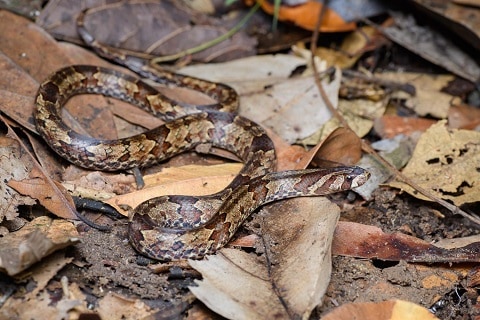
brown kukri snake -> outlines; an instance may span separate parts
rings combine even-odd
[[[321,169],[275,172],[276,158],[273,143],[262,128],[255,123],[235,113],[238,103],[238,96],[233,89],[225,85],[167,72],[162,73],[161,77],[148,75],[160,83],[170,83],[202,92],[219,102],[211,105],[191,105],[174,101],[164,96],[151,86],[136,78],[110,69],[92,66],[77,65],[64,68],[54,73],[40,86],[36,100],[35,120],[38,131],[52,149],[65,159],[84,168],[108,171],[115,171],[148,166],[204,144],[228,150],[242,160],[244,167],[228,186],[222,191],[213,195],[200,197],[175,195],[158,197],[143,202],[136,208],[128,231],[130,240],[135,249],[152,258],[165,261],[193,258],[197,259],[214,252],[228,242],[245,219],[260,206],[273,201],[295,197],[325,195],[354,188],[364,184],[369,177],[369,173],[360,167],[349,166]],[[115,140],[102,140],[85,136],[74,131],[63,122],[60,110],[70,97],[83,93],[104,95],[128,102],[166,121],[164,125],[131,137]]]

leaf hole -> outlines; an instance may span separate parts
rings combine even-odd
[[[462,156],[468,152],[470,150],[467,148],[463,148],[459,150],[459,156]]]
[[[372,263],[375,267],[379,269],[383,269],[393,267],[399,264],[399,261],[389,261],[377,259],[373,259]]]
[[[464,189],[467,188],[472,188],[471,184],[470,186],[466,181],[464,181],[457,187],[455,192],[451,192],[440,189],[438,191],[445,195],[456,197],[460,196],[465,195]]]

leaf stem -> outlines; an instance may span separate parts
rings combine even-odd
[[[258,0],[255,4],[245,16],[231,29],[226,33],[216,38],[195,47],[187,49],[172,55],[157,57],[150,60],[150,64],[158,64],[169,61],[176,60],[185,56],[193,54],[214,46],[215,45],[227,39],[232,36],[239,31],[259,8],[263,0]]]

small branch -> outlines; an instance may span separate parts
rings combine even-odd
[[[394,176],[398,180],[408,185],[429,199],[439,204],[454,213],[462,216],[479,225],[480,225],[480,218],[473,216],[444,200],[437,197],[430,192],[422,187],[399,171],[392,165],[378,154],[372,147],[362,140],[362,149],[373,156],[389,170]],[[311,40],[311,62],[314,73],[314,78],[320,94],[328,109],[339,122],[346,128],[351,129],[346,121],[333,105],[327,95],[324,89],[319,76],[319,72],[314,61],[317,41],[319,37],[319,30],[326,8],[328,5],[328,1],[325,1],[322,7],[322,9],[317,20]]]
[[[191,48],[185,50],[172,55],[157,57],[151,60],[150,63],[152,65],[156,65],[164,62],[176,60],[181,58],[204,50],[214,46],[229,38],[239,31],[259,8],[263,0],[258,0],[255,4],[250,10],[247,15],[240,20],[235,26],[226,33],[216,38],[202,44],[198,46]]]

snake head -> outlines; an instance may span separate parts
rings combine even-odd
[[[352,167],[352,172],[346,175],[346,182],[350,184],[351,189],[359,187],[363,185],[367,182],[371,175],[368,171],[362,168],[358,167]]]

